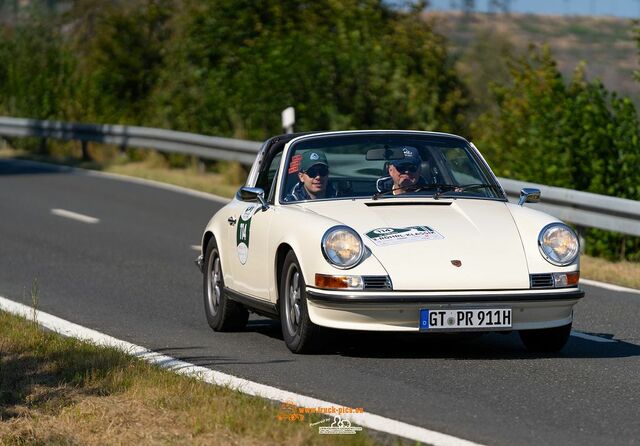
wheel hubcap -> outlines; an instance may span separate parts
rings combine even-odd
[[[289,271],[288,275],[286,299],[286,305],[285,309],[287,326],[290,334],[293,335],[297,334],[299,328],[301,316],[301,311],[300,307],[301,303],[300,275],[295,265],[292,265]]]
[[[208,299],[210,312],[213,314],[217,313],[220,304],[221,294],[221,273],[220,260],[216,251],[212,251],[208,266],[209,264],[208,279]]]

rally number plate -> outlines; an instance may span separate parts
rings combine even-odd
[[[509,308],[504,308],[494,309],[454,309],[440,310],[420,309],[420,330],[450,330],[483,329],[508,328],[512,327],[512,310]]]

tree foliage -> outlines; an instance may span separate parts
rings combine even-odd
[[[27,28],[0,29],[0,111],[5,114],[43,119],[56,117],[65,118],[65,103],[72,95],[72,83],[70,79],[75,65],[72,55],[61,43],[60,32],[35,19]]]
[[[398,14],[376,0],[274,1],[219,0],[207,2],[194,1],[185,8],[187,12],[178,18],[181,35],[169,49],[171,62],[182,82],[178,84],[171,78],[164,78],[163,105],[167,122],[190,130],[257,138],[280,131],[280,111],[290,105],[295,105],[298,117],[297,128],[301,130],[385,127],[460,130],[463,124],[464,97],[462,84],[448,63],[445,41],[414,13]]]
[[[511,61],[512,83],[494,88],[498,109],[482,115],[474,125],[474,135],[495,171],[502,176],[640,201],[640,143],[638,139],[640,128],[636,110],[629,98],[620,98],[607,90],[599,80],[590,82],[585,79],[583,65],[577,68],[571,81],[564,81],[548,48],[539,49],[532,47],[528,55]],[[616,256],[632,256],[638,261],[639,240],[617,236],[604,236],[601,231],[590,231],[587,247],[595,252]]]
[[[78,35],[89,37],[82,40],[76,39],[73,43],[77,53],[82,55],[82,71],[90,85],[88,93],[92,98],[96,115],[105,122],[135,122],[143,116],[153,113],[153,94],[162,71],[168,68],[164,60],[164,46],[170,38],[168,23],[170,16],[170,2],[162,0],[150,0],[141,2],[109,3],[103,6],[98,14],[89,22],[84,22],[85,29]]]
[[[402,13],[390,8],[380,0],[203,0],[110,0],[80,0],[60,19],[50,16],[49,26],[35,27],[31,19],[8,31],[0,46],[4,70],[0,68],[0,79],[3,83],[0,104],[14,115],[59,118],[71,116],[76,120],[163,126],[181,130],[258,139],[280,132],[280,111],[291,105],[296,106],[298,130],[384,127],[463,131],[467,101],[464,87],[449,61],[445,40],[420,18],[419,7]],[[33,102],[19,107],[6,106],[14,100]],[[36,73],[43,78],[41,84],[26,81]],[[7,74],[20,71],[18,80]],[[17,90],[12,81],[21,83]]]

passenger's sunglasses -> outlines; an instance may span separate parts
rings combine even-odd
[[[329,171],[327,166],[321,165],[319,166],[314,166],[309,169],[305,172],[309,177],[314,178],[318,176],[323,177],[327,176]]]
[[[417,165],[409,163],[405,163],[397,165],[395,163],[394,166],[400,173],[406,173],[404,172],[412,173],[412,174],[417,172],[419,167]]]

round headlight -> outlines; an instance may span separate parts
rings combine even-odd
[[[558,266],[566,266],[572,263],[578,255],[579,251],[579,242],[577,237],[573,230],[564,224],[558,223],[553,223],[544,227],[539,235],[538,242],[539,248],[542,255],[549,263]]]
[[[354,230],[346,226],[335,226],[326,231],[322,239],[322,250],[325,257],[329,262],[338,268],[343,269],[351,268],[357,265],[361,260],[364,254],[364,246],[360,237]]]

